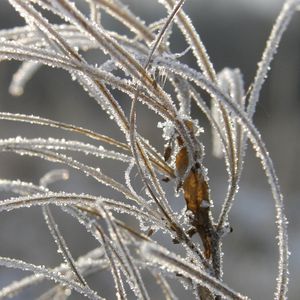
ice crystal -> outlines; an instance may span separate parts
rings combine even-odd
[[[0,213],[40,205],[47,225],[64,263],[52,269],[5,257],[0,257],[0,265],[35,273],[0,289],[0,298],[11,297],[20,293],[26,288],[45,279],[53,280],[54,286],[42,294],[39,299],[71,299],[73,290],[91,299],[101,299],[101,283],[98,291],[90,289],[87,275],[105,271],[112,275],[117,299],[125,300],[132,296],[130,289],[137,299],[151,299],[152,295],[145,281],[145,273],[152,276],[166,299],[178,299],[167,280],[178,281],[198,299],[248,299],[223,283],[223,267],[222,238],[231,230],[229,214],[237,194],[244,165],[248,141],[250,141],[266,175],[275,203],[279,258],[275,299],[286,299],[288,288],[288,239],[283,197],[272,161],[260,133],[253,123],[253,117],[262,87],[283,34],[300,5],[300,0],[286,0],[275,23],[248,93],[246,92],[241,71],[227,68],[217,73],[205,47],[189,16],[183,10],[184,0],[158,0],[163,6],[164,16],[148,25],[120,0],[84,0],[89,12],[81,11],[81,6],[69,0],[7,0],[24,20],[26,25],[10,29],[0,29],[0,60],[14,60],[23,62],[13,77],[8,91],[15,96],[21,96],[26,90],[26,84],[41,66],[63,69],[69,73],[71,80],[76,81],[117,126],[123,135],[122,141],[86,128],[37,116],[5,112],[0,112],[0,120],[56,128],[62,138],[41,137],[31,138],[20,136],[0,139],[0,151],[33,157],[64,166],[48,172],[35,184],[18,180],[0,179],[0,190],[15,196],[0,201]],[[202,141],[203,123],[194,111],[194,107],[203,112],[213,130],[213,153],[219,157],[224,157],[228,179],[227,190],[220,215],[214,220],[214,207],[208,179],[209,169],[205,164],[205,148]],[[51,211],[51,206],[56,206],[64,213],[73,216],[98,243],[97,248],[75,259]],[[52,184],[59,180],[69,180],[69,169],[73,169],[103,185],[120,193],[112,199],[103,196],[101,188],[98,195],[69,193],[52,191]],[[137,107],[141,104],[159,116],[157,133],[163,137],[165,153],[160,153],[142,133],[140,122],[144,120]],[[181,31],[187,44],[184,52],[177,54],[171,52],[170,37],[175,25]],[[119,181],[105,174],[102,165],[104,158],[119,164],[124,180]],[[107,29],[101,18],[103,12],[123,24],[125,31],[121,33]],[[104,63],[91,64],[86,53],[89,49],[104,54]],[[162,235],[165,241],[171,241],[181,249],[181,257],[160,244]],[[197,65],[192,68],[179,60],[191,49]],[[78,139],[65,139],[62,130],[78,135]],[[184,205],[177,209],[173,203],[174,196],[178,196]],[[171,197],[163,181],[174,187],[174,193]],[[53,25],[51,14],[61,21]],[[199,235],[201,241],[191,238],[194,234]],[[81,141],[82,137],[89,138],[89,142]],[[133,226],[132,218],[140,225]],[[130,99],[129,103],[120,103],[125,99]],[[126,223],[120,214],[127,216]],[[208,94],[209,104],[204,99]],[[131,107],[129,116],[126,110]]]

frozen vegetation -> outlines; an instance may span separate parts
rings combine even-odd
[[[47,137],[29,138],[18,136],[0,140],[1,152],[12,152],[17,155],[34,157],[61,165],[62,169],[54,168],[39,179],[39,184],[17,180],[0,179],[0,190],[4,193],[14,193],[13,197],[0,201],[0,212],[39,206],[54,241],[53,245],[61,256],[63,262],[55,268],[37,265],[10,257],[0,257],[0,266],[29,271],[33,274],[0,289],[0,299],[16,296],[32,286],[48,279],[54,284],[37,299],[67,299],[79,294],[91,299],[104,299],[101,290],[106,287],[100,282],[98,288],[90,287],[89,276],[99,272],[109,273],[114,283],[111,299],[155,299],[148,283],[149,278],[155,282],[163,299],[178,299],[173,283],[178,281],[180,288],[191,291],[190,295],[197,299],[248,299],[247,295],[237,292],[223,280],[223,263],[222,240],[231,230],[229,215],[238,191],[248,145],[252,146],[267,178],[274,201],[278,259],[276,281],[274,285],[274,299],[287,299],[289,275],[288,266],[289,251],[284,202],[275,170],[268,151],[258,130],[253,123],[253,118],[263,85],[283,34],[300,5],[300,0],[287,0],[280,11],[267,41],[251,85],[246,87],[240,70],[226,68],[220,72],[216,71],[201,39],[183,6],[189,6],[189,1],[159,0],[164,17],[148,25],[128,7],[125,0],[85,0],[74,2],[67,0],[7,0],[25,21],[26,25],[0,31],[0,60],[17,60],[22,63],[13,77],[8,91],[15,96],[21,96],[28,81],[42,65],[65,70],[116,124],[124,138],[117,139],[76,125],[76,120],[71,124],[32,115],[0,112],[0,120],[27,123],[33,127],[46,126],[59,129],[62,138]],[[205,163],[205,147],[201,137],[204,131],[200,118],[194,118],[197,110],[206,116],[212,130],[214,155],[224,159],[228,178],[227,189],[219,216],[215,212],[210,188],[209,167]],[[54,206],[77,220],[96,241],[97,247],[76,258],[69,249],[65,237],[52,212]],[[105,186],[118,192],[112,198],[99,194],[60,192],[50,189],[56,181],[68,180],[71,168],[90,178],[101,187]],[[157,114],[160,121],[150,124],[164,140],[164,151],[158,151],[149,138],[142,133],[140,124],[146,111]],[[170,37],[175,26],[180,30],[186,40],[186,50],[181,53],[171,53]],[[121,166],[123,181],[105,173],[101,167],[102,160],[115,160],[112,164]],[[102,21],[102,12],[123,23],[122,34],[106,28]],[[91,63],[87,54],[92,50],[105,58],[100,64]],[[188,53],[192,53],[196,63],[193,67],[186,65],[181,59]],[[64,131],[72,132],[79,140],[64,138]],[[182,210],[173,204],[175,197],[182,202]],[[85,157],[91,157],[98,162],[97,167]],[[142,115],[139,107],[145,108]]]

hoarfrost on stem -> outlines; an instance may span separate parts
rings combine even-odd
[[[0,30],[0,60],[19,60],[23,63],[13,77],[9,90],[12,95],[21,97],[28,82],[41,66],[64,69],[77,82],[117,126],[123,136],[122,141],[87,128],[33,115],[0,112],[0,120],[54,128],[61,134],[65,131],[78,135],[78,139],[42,137],[38,138],[17,137],[0,139],[0,151],[38,158],[64,167],[50,171],[39,180],[39,184],[7,179],[0,179],[0,191],[17,195],[0,201],[0,212],[41,206],[44,218],[63,260],[61,265],[51,269],[11,258],[0,257],[0,265],[30,271],[35,274],[0,289],[0,298],[16,295],[26,288],[47,278],[55,282],[55,286],[41,295],[40,300],[63,296],[66,300],[73,290],[91,299],[104,299],[99,295],[101,291],[90,289],[88,275],[102,271],[112,275],[116,299],[129,299],[131,290],[137,299],[151,299],[152,295],[146,281],[150,273],[166,299],[176,299],[176,292],[167,281],[179,281],[199,299],[249,299],[223,283],[222,237],[230,231],[230,212],[237,194],[244,165],[248,139],[250,141],[268,179],[275,203],[279,254],[275,299],[286,299],[288,287],[288,240],[283,198],[276,173],[268,151],[258,130],[253,123],[253,117],[262,87],[283,34],[300,5],[300,0],[286,0],[273,27],[254,79],[247,94],[240,70],[226,68],[218,73],[215,69],[199,33],[184,10],[185,0],[158,0],[166,10],[163,17],[148,25],[120,0],[93,0],[83,1],[89,10],[87,14],[77,2],[66,0],[7,0],[28,24],[17,28]],[[216,221],[208,176],[210,168],[205,165],[205,147],[202,142],[203,125],[195,113],[194,104],[205,114],[213,130],[213,153],[224,158],[229,181],[221,212]],[[74,257],[51,210],[50,206],[56,206],[65,214],[71,215],[98,242],[98,247],[78,259]],[[101,189],[98,195],[70,193],[52,190],[52,184],[59,180],[69,180],[69,169],[74,169],[84,176],[90,176]],[[153,126],[164,140],[164,154],[155,148],[138,125],[142,117],[138,109],[140,105],[160,118]],[[172,53],[169,41],[176,25],[183,34],[187,50],[180,54]],[[123,182],[105,174],[102,164],[105,159],[124,168]],[[103,13],[123,24],[125,29],[122,33],[108,29],[102,19]],[[105,57],[101,64],[90,63],[86,53],[90,49]],[[197,62],[193,69],[180,60],[190,49]],[[101,196],[103,185],[120,193],[112,199]],[[180,256],[161,244],[167,245],[171,241],[182,252]],[[173,199],[177,194],[185,207],[176,209]],[[53,25],[49,12],[61,21]],[[173,195],[167,192],[168,186],[173,186]],[[163,76],[163,81],[156,77],[157,73]],[[139,226],[133,226],[133,218]],[[198,240],[192,237],[199,234]],[[129,218],[124,221],[123,214]]]

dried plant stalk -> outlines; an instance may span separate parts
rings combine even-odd
[[[28,25],[0,31],[0,60],[19,60],[23,63],[13,77],[9,90],[15,96],[21,96],[29,79],[44,65],[65,70],[73,77],[118,127],[125,139],[118,140],[98,132],[71,124],[31,115],[0,112],[0,120],[55,128],[78,134],[78,140],[51,138],[31,138],[21,137],[0,139],[0,151],[34,157],[71,168],[119,193],[118,197],[111,199],[98,195],[55,192],[50,187],[55,181],[68,179],[68,171],[64,169],[53,170],[40,179],[40,184],[4,179],[0,179],[0,190],[17,196],[0,201],[0,213],[27,207],[41,206],[47,224],[64,262],[55,268],[42,267],[8,257],[0,257],[0,265],[33,272],[34,274],[0,289],[0,299],[19,294],[25,289],[45,279],[53,280],[56,284],[41,295],[39,299],[67,299],[70,295],[69,290],[73,290],[91,299],[102,299],[101,290],[92,290],[87,275],[105,271],[112,276],[116,298],[126,300],[133,295],[138,299],[152,299],[152,292],[147,285],[147,274],[153,276],[165,300],[177,299],[176,291],[169,282],[174,280],[183,284],[198,299],[249,299],[224,284],[222,277],[222,239],[230,229],[230,211],[234,203],[243,169],[248,139],[262,164],[275,202],[279,256],[275,300],[287,299],[288,283],[288,234],[283,199],[275,170],[268,151],[258,130],[253,123],[255,108],[272,60],[282,36],[300,5],[300,0],[286,0],[273,27],[249,93],[246,94],[241,71],[227,68],[217,73],[200,37],[188,15],[183,10],[184,0],[159,0],[167,11],[166,17],[148,25],[120,0],[85,0],[89,13],[84,12],[78,4],[68,0],[7,0]],[[208,177],[209,169],[205,166],[203,145],[201,135],[204,130],[192,113],[193,102],[205,114],[213,130],[215,145],[219,156],[224,156],[229,181],[221,212],[216,222],[213,217],[214,209]],[[76,219],[98,243],[97,248],[76,260],[51,211],[52,204]],[[161,120],[158,131],[165,140],[165,153],[160,153],[141,132],[136,123],[140,117],[139,104],[158,115]],[[103,159],[113,160],[125,166],[124,183],[107,175],[81,158],[80,154],[91,156],[101,163]],[[178,26],[185,38],[188,50],[181,54],[173,54],[170,49],[170,37],[174,26]],[[102,22],[102,12],[124,24],[127,33],[108,30]],[[165,189],[171,184],[180,197],[186,211],[180,212],[173,208],[173,197]],[[171,241],[181,249],[181,256],[161,245],[156,232],[161,233],[166,241]],[[99,66],[89,62],[85,52],[92,49],[106,58]],[[179,60],[190,48],[196,60],[198,69],[187,66]],[[128,116],[120,95],[127,95],[130,112]],[[120,214],[139,222],[140,228],[134,227],[130,221],[124,222]],[[46,11],[60,19],[59,23],[53,25]],[[202,94],[209,95],[209,103],[203,100]],[[80,141],[82,137],[89,137],[91,142]],[[157,73],[165,77],[164,82],[160,82]],[[193,238],[196,233],[200,238],[200,243]],[[133,178],[137,169],[138,180]]]

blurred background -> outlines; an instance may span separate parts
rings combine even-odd
[[[289,221],[290,261],[290,280],[289,299],[299,299],[300,289],[299,283],[300,271],[300,218],[299,185],[300,170],[300,142],[299,138],[300,126],[300,107],[299,103],[300,89],[300,15],[297,13],[284,36],[275,59],[268,79],[264,86],[255,116],[255,124],[260,131],[273,160],[284,196],[287,216]],[[250,146],[249,148],[239,193],[230,215],[230,221],[234,231],[224,239],[224,280],[229,286],[253,299],[272,299],[275,285],[278,252],[274,219],[275,211],[272,196],[266,179]],[[190,0],[185,3],[184,8],[191,18],[205,45],[217,71],[221,71],[224,67],[239,68],[243,72],[246,89],[251,83],[267,39],[283,1],[275,0],[238,0]],[[0,67],[0,111],[32,114],[92,129],[119,139],[124,139],[114,124],[71,78],[65,71],[42,67],[28,84],[24,94],[18,98],[13,97],[7,92],[12,76],[20,64],[16,62],[1,62]],[[61,258],[56,252],[56,247],[48,231],[39,207],[0,214],[0,255],[23,259],[29,262],[51,266],[61,263]],[[9,153],[0,153],[0,178],[17,179],[38,183],[40,177],[53,168],[62,168],[57,164],[53,164],[34,158],[22,157]],[[213,157],[211,153],[211,135],[204,116],[197,112],[194,116],[206,130],[201,136],[201,140],[206,147],[206,156],[204,162],[209,171],[210,185],[215,203],[215,216],[220,210],[220,206],[225,196],[227,180],[223,161]],[[78,257],[97,245],[95,241],[87,235],[82,227],[69,217],[56,210],[54,210],[74,257]],[[68,137],[72,139],[79,139],[76,135],[68,134],[57,129],[51,129],[5,121],[1,121],[1,139],[20,135],[26,137]],[[117,195],[75,171],[70,171],[70,180],[53,186],[53,190],[64,190],[68,192],[87,193],[112,197]],[[166,15],[166,10],[155,0],[124,0],[132,10],[149,24]],[[144,113],[140,119],[141,132],[162,152],[164,142],[158,138],[157,117],[150,113]],[[0,1],[0,28],[2,29],[25,24],[6,1]],[[93,165],[99,165],[108,174],[117,179],[122,177],[118,164],[108,161],[88,160]],[[24,276],[25,272],[0,268],[0,287]],[[181,36],[175,28],[171,41],[171,47],[174,52],[182,52],[186,47]],[[40,287],[27,290],[15,299],[32,299],[47,287],[46,283]],[[109,27],[114,28],[119,25],[103,14],[103,20]],[[99,277],[92,279],[91,287],[99,285]],[[190,56],[185,55],[186,63],[193,65],[194,61]],[[102,286],[111,285],[108,279],[104,277]],[[113,299],[112,295],[101,291],[101,295]],[[81,299],[79,295],[75,294],[70,299]],[[95,60],[99,53],[90,53]],[[123,107],[128,111],[129,106],[124,103]],[[3,194],[1,200],[11,195]],[[181,202],[177,197],[174,201]]]

